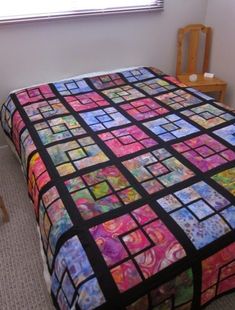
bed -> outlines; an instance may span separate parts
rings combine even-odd
[[[1,122],[5,133],[14,146],[20,160],[27,182],[29,195],[33,203],[51,283],[51,295],[56,309],[79,309],[176,310],[200,309],[218,297],[235,289],[235,207],[234,203],[235,189],[235,113],[212,98],[179,82],[173,77],[153,67],[136,67],[106,73],[81,76],[57,82],[34,86],[12,92],[1,108]]]

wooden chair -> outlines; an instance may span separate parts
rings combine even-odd
[[[208,72],[209,68],[209,62],[211,46],[212,36],[212,29],[201,24],[190,24],[183,28],[179,29],[178,34],[178,38],[177,47],[178,51],[177,56],[176,75],[179,80],[186,85],[197,89],[203,92],[220,92],[219,100],[223,103],[226,90],[227,84],[222,80],[216,77],[212,78],[205,78],[203,73]],[[204,45],[204,59],[202,63],[202,69],[198,71],[199,63],[199,48],[203,48],[202,47]],[[192,82],[188,79],[191,74],[197,74],[197,81]],[[205,40],[203,45],[201,39],[204,33]],[[183,60],[187,55],[187,60],[185,63]],[[187,45],[185,45],[187,38],[188,40]],[[186,67],[185,71],[182,67]]]
[[[3,199],[0,195],[0,209],[2,210],[3,218],[3,222],[7,223],[8,221],[9,223],[9,216],[6,208],[3,201]]]

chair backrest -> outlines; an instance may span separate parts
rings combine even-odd
[[[201,24],[190,24],[183,28],[180,28],[178,32],[177,51],[176,75],[184,74],[201,73],[208,72],[209,66],[209,60],[211,47],[212,33],[212,29]],[[198,60],[199,50],[202,46],[202,42],[199,38],[204,34],[205,38],[204,47],[204,59],[202,63],[202,69],[198,70]],[[187,69],[183,70],[183,65],[185,65],[184,60],[183,62],[185,56],[187,56],[186,68]],[[186,36],[188,41],[186,46]],[[187,46],[188,53],[185,48]]]

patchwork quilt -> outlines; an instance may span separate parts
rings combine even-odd
[[[10,94],[1,111],[1,121],[5,132],[12,141],[20,158],[27,181],[29,194],[33,202],[49,271],[52,279],[51,293],[55,307],[59,309],[75,309],[178,310],[199,309],[217,297],[235,289],[235,113],[207,96],[178,82],[174,77],[169,76],[154,68],[139,67],[118,72],[83,78],[76,78],[23,89]]]

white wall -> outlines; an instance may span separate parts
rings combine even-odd
[[[113,69],[121,67],[139,65],[155,65],[169,73],[174,73],[175,69],[176,39],[177,28],[189,23],[204,22],[207,0],[166,0],[165,10],[160,13],[145,13],[87,17],[53,21],[0,25],[0,102],[2,102],[11,90],[37,83],[65,78],[72,75],[101,70]]]
[[[213,72],[223,79],[228,82],[228,89],[226,99],[225,101],[226,103],[235,107],[235,0],[208,0],[208,4],[206,18],[206,24],[210,25],[213,29],[213,33],[212,50],[210,71]]]

